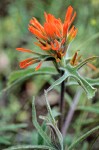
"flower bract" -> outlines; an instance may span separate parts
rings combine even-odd
[[[33,17],[30,21],[29,26],[28,28],[31,33],[37,38],[37,42],[33,43],[40,47],[43,51],[46,51],[47,55],[53,57],[57,63],[61,61],[62,57],[63,57],[66,55],[67,49],[71,41],[75,38],[77,33],[77,29],[74,25],[72,26],[71,26],[76,16],[76,12],[73,12],[73,10],[72,6],[69,6],[67,9],[64,21],[63,23],[60,18],[55,18],[54,15],[50,14],[44,13],[45,19],[44,25],[41,25],[37,19]],[[16,50],[24,52],[29,52],[27,53],[35,54],[39,55],[39,58],[29,58],[20,62],[20,66],[21,68],[25,68],[32,64],[39,62],[40,62],[36,68],[39,69],[43,61],[40,58],[40,54],[37,53],[31,50],[22,48],[17,48]]]

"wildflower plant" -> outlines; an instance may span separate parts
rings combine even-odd
[[[37,56],[38,57],[34,57],[28,58],[20,62],[20,67],[22,68],[26,68],[31,65],[35,63],[39,62],[39,63],[35,69],[36,70],[40,69],[41,66],[44,61],[53,61],[58,72],[64,72],[60,79],[56,81],[55,82],[47,91],[51,90],[54,86],[54,85],[59,84],[65,80],[67,79],[65,78],[71,77],[75,79],[82,87],[86,92],[88,96],[88,98],[92,98],[94,96],[95,92],[96,89],[91,86],[87,81],[78,74],[78,70],[82,67],[87,63],[97,58],[95,56],[87,59],[79,63],[78,62],[80,58],[79,56],[77,59],[77,53],[76,51],[73,57],[69,62],[67,57],[66,57],[68,52],[69,46],[72,41],[76,36],[77,32],[77,30],[73,24],[72,28],[71,25],[73,22],[76,16],[76,12],[73,13],[73,8],[70,6],[69,6],[66,13],[65,19],[63,23],[62,22],[60,18],[56,19],[53,15],[45,13],[44,13],[46,22],[45,20],[44,26],[41,25],[36,18],[32,18],[30,21],[29,27],[28,28],[31,33],[34,34],[37,39],[37,42],[34,43],[47,53],[46,55],[43,55],[34,51],[28,49],[22,48],[17,48],[16,50],[23,52],[27,52],[32,54],[36,54]]]
[[[41,25],[37,19],[33,17],[30,21],[28,28],[31,33],[35,36],[37,40],[38,41],[33,44],[36,44],[41,50],[45,52],[45,54],[39,53],[34,50],[27,49],[23,48],[16,48],[17,51],[26,52],[26,53],[30,53],[30,58],[25,59],[20,62],[20,68],[24,69],[25,68],[29,67],[31,65],[38,63],[36,67],[32,69],[32,65],[30,69],[30,70],[25,70],[22,74],[22,71],[16,72],[16,77],[15,75],[14,77],[15,73],[11,75],[10,80],[11,87],[22,79],[24,79],[24,76],[27,77],[37,74],[52,74],[61,76],[49,87],[49,88],[45,90],[45,96],[48,113],[48,115],[46,116],[40,116],[41,120],[42,118],[46,124],[50,129],[50,133],[51,133],[49,136],[37,122],[35,106],[34,101],[35,98],[33,98],[33,103],[32,107],[33,107],[32,113],[33,117],[33,123],[38,132],[45,142],[45,145],[31,146],[18,146],[10,148],[12,149],[40,149],[45,150],[43,149],[56,150],[63,150],[65,146],[63,144],[63,135],[62,137],[63,131],[65,135],[65,128],[63,123],[62,122],[63,112],[64,94],[65,82],[69,77],[69,79],[73,79],[83,88],[87,95],[88,99],[93,98],[97,89],[94,86],[98,84],[96,79],[92,80],[92,79],[85,78],[80,75],[78,71],[85,65],[99,57],[96,56],[90,57],[82,61],[81,60],[81,56],[78,56],[78,51],[75,52],[72,57],[68,57],[68,55],[69,47],[71,43],[75,38],[77,34],[78,30],[74,25],[72,25],[74,20],[76,16],[76,13],[70,5],[67,9],[64,21],[63,23],[60,18],[56,18],[51,14],[44,13],[45,19],[44,25]],[[48,92],[54,88],[55,86],[60,85],[61,83],[61,88],[60,105],[59,103],[60,110],[60,114],[61,114],[58,121],[57,122],[53,116],[47,97]],[[95,131],[99,129],[99,125],[98,127],[94,128],[84,135],[69,147],[65,149],[71,149],[78,143]],[[46,61],[52,61],[54,65],[54,68],[50,67],[51,66],[43,67],[42,68],[42,63]]]

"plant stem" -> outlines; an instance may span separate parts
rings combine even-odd
[[[63,136],[66,136],[67,131],[72,119],[74,112],[79,101],[80,95],[81,97],[82,90],[78,91],[78,89],[74,97],[73,102],[71,106],[69,111],[65,120],[65,122],[62,128],[62,132]]]
[[[61,131],[63,122],[63,111],[64,101],[64,97],[65,87],[65,83],[64,80],[61,84],[61,91],[59,105],[60,112],[59,121],[59,125],[58,123],[59,127],[60,132]],[[61,75],[62,76],[64,72],[62,70]]]

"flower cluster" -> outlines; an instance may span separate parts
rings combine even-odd
[[[48,56],[54,57],[57,63],[58,62],[62,59],[62,57],[66,55],[66,53],[69,43],[75,38],[77,33],[77,29],[73,26],[71,28],[71,25],[73,22],[75,18],[76,14],[76,12],[73,13],[73,8],[70,6],[69,6],[66,13],[64,22],[62,23],[61,19],[59,17],[58,19],[56,18],[51,14],[44,13],[45,18],[45,22],[43,26],[40,24],[36,18],[32,18],[30,21],[29,27],[28,28],[30,32],[36,36],[37,40],[37,42],[35,44],[41,48],[43,50],[47,52]],[[21,68],[25,68],[32,64],[37,63],[35,62],[40,62],[36,69],[36,70],[39,69],[43,61],[37,58],[29,58],[19,63]],[[17,48],[18,51],[26,52],[36,54],[40,56],[41,55],[37,53],[27,49],[21,48]]]

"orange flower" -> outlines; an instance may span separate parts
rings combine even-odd
[[[41,48],[42,50],[46,51],[48,55],[55,58],[58,63],[64,55],[65,57],[67,49],[70,42],[75,38],[77,33],[77,29],[73,26],[72,28],[71,25],[73,22],[75,18],[76,14],[76,12],[73,13],[73,8],[70,6],[69,6],[66,13],[64,22],[62,23],[61,19],[59,17],[58,19],[54,17],[54,16],[50,14],[44,13],[45,18],[45,22],[43,26],[40,24],[36,18],[32,18],[30,21],[29,27],[28,28],[31,33],[34,34],[38,41],[35,44]],[[36,62],[38,62],[38,60],[31,59],[29,60],[25,60],[25,65],[22,65],[23,68],[25,68],[30,65]],[[22,48],[18,48],[16,49],[23,52],[27,52],[32,53],[32,52],[31,50],[27,50]],[[40,66],[41,66],[42,59],[40,63],[38,66]],[[35,52],[33,52],[33,53],[37,53]],[[23,64],[24,60],[22,63]],[[38,68],[40,67],[36,67]]]

